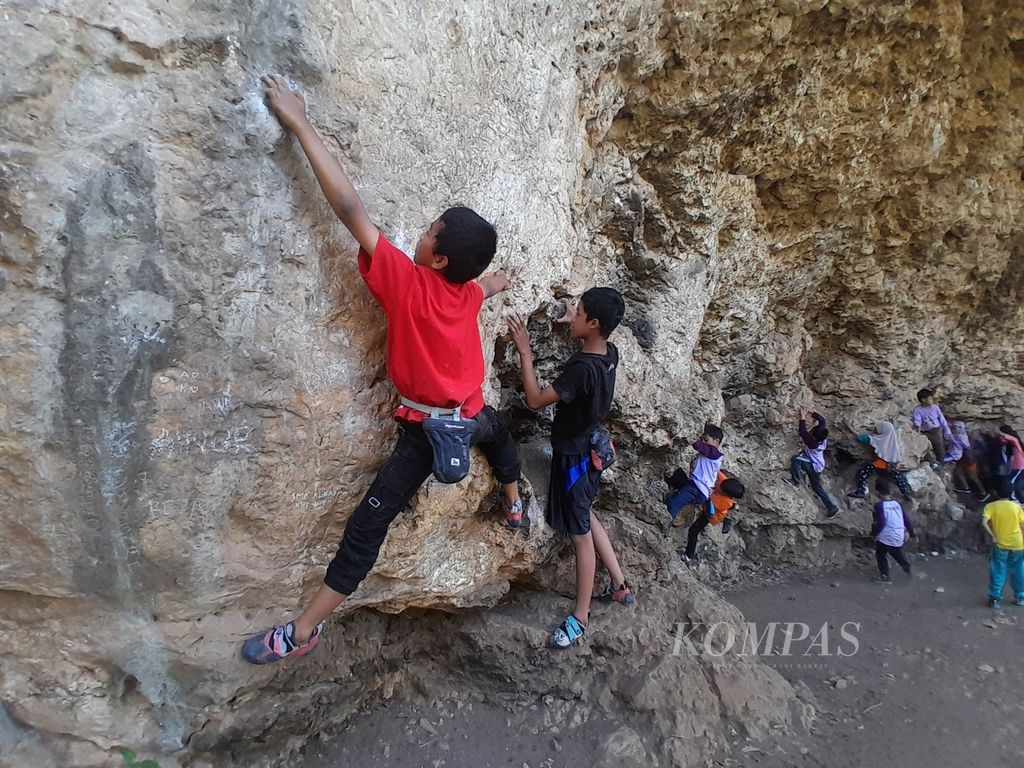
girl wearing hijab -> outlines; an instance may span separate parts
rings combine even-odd
[[[897,469],[904,459],[899,430],[887,421],[878,421],[875,425],[875,435],[860,434],[856,437],[858,441],[872,446],[876,455],[875,459],[861,468],[857,476],[857,489],[849,494],[849,498],[866,498],[868,479],[877,472],[886,472],[896,483],[905,499],[912,499],[912,490],[903,471]]]
[[[947,443],[947,454],[944,461],[951,462],[956,462],[953,470],[953,478],[955,490],[961,493],[971,493],[972,487],[982,501],[986,501],[989,497],[979,477],[978,470],[978,460],[975,449],[963,421],[953,421],[951,428],[951,434]]]

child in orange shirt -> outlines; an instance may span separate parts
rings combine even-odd
[[[744,496],[745,488],[739,480],[729,477],[723,472],[719,471],[716,479],[716,483],[707,502],[700,506],[700,511],[688,530],[686,550],[680,557],[685,562],[695,561],[697,543],[700,533],[709,525],[722,525],[723,534],[731,531],[732,521],[728,516],[735,507],[736,502]],[[669,482],[674,487],[682,481],[678,471]]]

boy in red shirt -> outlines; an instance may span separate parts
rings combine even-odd
[[[400,422],[397,445],[348,521],[337,553],[328,567],[322,587],[297,619],[249,638],[243,645],[243,657],[252,664],[264,664],[310,653],[317,645],[326,619],[362,581],[374,565],[392,520],[403,510],[433,470],[434,451],[421,424],[433,408],[442,417],[456,412],[475,421],[473,442],[483,450],[505,492],[508,524],[516,528],[522,521],[522,505],[518,495],[519,463],[516,445],[494,410],[484,405],[481,389],[484,375],[483,353],[476,319],[484,299],[508,288],[508,281],[499,274],[477,279],[495,256],[496,234],[492,226],[469,208],[450,208],[420,237],[413,260],[393,246],[371,221],[363,204],[339,163],[333,158],[306,117],[302,95],[290,90],[281,77],[264,77],[269,105],[285,128],[295,133],[333,210],[359,243],[358,269],[370,291],[387,315],[387,371],[402,399],[394,417]]]

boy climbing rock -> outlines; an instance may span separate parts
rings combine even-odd
[[[700,438],[691,445],[697,454],[691,473],[687,476],[681,468],[676,470],[670,482],[671,493],[666,497],[665,501],[669,518],[667,524],[670,528],[682,509],[691,505],[705,505],[716,484],[724,456],[720,448],[725,433],[718,425],[707,424]]]
[[[302,95],[289,89],[281,77],[264,77],[267,101],[283,126],[298,138],[330,206],[359,244],[358,271],[387,318],[387,371],[402,400],[394,416],[399,424],[397,444],[347,522],[340,545],[317,594],[296,619],[251,637],[243,644],[243,658],[256,665],[310,653],[319,642],[326,618],[353,592],[373,567],[392,521],[405,507],[434,469],[435,443],[425,430],[426,419],[472,420],[472,427],[458,422],[459,430],[482,449],[505,492],[508,525],[519,526],[523,516],[517,487],[520,471],[516,445],[492,408],[485,407],[481,389],[485,370],[477,319],[483,300],[509,287],[501,274],[478,279],[495,255],[496,235],[494,227],[469,208],[449,208],[429,226],[418,242],[413,260],[396,248],[375,226],[347,176],[307,119]]]
[[[549,525],[561,534],[571,537],[576,556],[577,590],[575,608],[553,632],[552,644],[564,648],[576,643],[584,634],[588,621],[596,568],[595,553],[607,568],[611,581],[599,598],[630,605],[634,598],[625,580],[606,530],[591,510],[598,487],[605,444],[610,448],[610,440],[600,440],[600,426],[611,408],[619,360],[618,351],[607,339],[624,315],[624,302],[619,292],[611,288],[591,288],[582,295],[578,311],[566,303],[566,317],[573,339],[583,339],[583,348],[570,357],[553,383],[541,389],[534,372],[529,333],[524,322],[515,316],[508,320],[513,340],[521,359],[521,377],[528,407],[538,409],[557,403],[551,434],[552,459],[546,518]]]

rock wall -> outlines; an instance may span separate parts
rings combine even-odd
[[[286,615],[315,588],[347,518],[393,439],[393,392],[384,375],[383,318],[354,272],[354,242],[333,220],[298,149],[265,111],[258,76],[283,71],[305,90],[313,120],[350,171],[380,227],[406,248],[444,206],[464,202],[496,223],[500,241],[495,266],[509,273],[515,290],[485,308],[480,325],[492,359],[486,396],[507,409],[523,441],[542,437],[544,422],[524,413],[501,317],[511,310],[533,316],[540,372],[549,377],[570,348],[547,324],[553,298],[599,283],[621,286],[629,304],[614,428],[623,456],[601,499],[631,577],[664,607],[706,619],[730,610],[681,568],[655,522],[660,478],[707,419],[725,426],[727,466],[750,486],[738,537],[710,540],[711,578],[761,564],[842,560],[865,519],[854,510],[826,526],[812,498],[780,484],[780,474],[795,446],[792,411],[812,401],[836,423],[835,490],[856,454],[848,428],[907,413],[919,385],[940,385],[948,411],[978,421],[1021,419],[1022,115],[1023,12],[1000,2],[519,3],[260,1],[137,0],[124,8],[96,0],[11,1],[0,24],[8,58],[0,80],[0,367],[0,503],[0,752],[34,764],[103,765],[118,747],[207,762],[290,744],[366,702],[433,675],[464,673],[461,653],[491,643],[487,618],[390,618],[378,612],[494,606],[513,584],[571,590],[571,563],[541,524],[535,502],[529,536],[504,533],[486,466],[457,489],[429,484],[393,528],[376,571],[349,603],[318,661],[269,671],[244,668],[234,657],[241,637]],[[683,675],[751,728],[786,720],[792,692],[749,662],[736,659],[733,690],[688,659],[669,676]],[[692,711],[660,729],[650,757],[684,764],[721,741],[721,723]],[[911,475],[922,494],[912,513],[929,536],[951,536],[963,514],[927,467]],[[652,683],[638,711],[679,695]],[[512,693],[549,696],[542,678],[528,679]],[[664,596],[667,582],[703,606],[681,606]],[[639,651],[626,643],[611,655],[626,669]],[[667,749],[678,729],[690,728],[686,750]]]
[[[1021,269],[1024,265],[1022,143],[1024,12],[1001,3],[818,3],[670,4],[659,24],[660,67],[644,57],[622,56],[615,72],[592,76],[584,93],[593,153],[586,159],[585,218],[601,259],[615,264],[646,335],[643,378],[659,391],[631,405],[624,426],[646,460],[668,453],[709,417],[727,428],[727,464],[752,487],[740,538],[758,558],[805,560],[807,543],[827,562],[837,553],[824,539],[863,531],[864,513],[822,527],[816,499],[778,482],[796,449],[795,415],[801,407],[815,406],[833,419],[833,492],[842,497],[863,454],[851,437],[883,417],[902,425],[912,466],[923,456],[928,444],[909,430],[915,392],[924,385],[938,388],[946,413],[979,427],[1022,420]],[[977,518],[949,497],[946,486],[926,467],[910,474],[920,497],[912,513],[928,536],[975,542]],[[954,530],[966,511],[970,531]],[[601,46],[599,30],[582,45]]]

